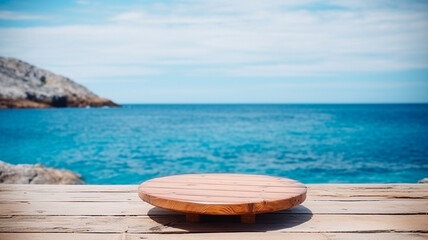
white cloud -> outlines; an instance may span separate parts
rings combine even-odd
[[[225,71],[228,75],[241,76],[268,76],[272,77],[285,76],[326,76],[333,75],[337,73],[344,73],[349,72],[353,73],[364,72],[378,72],[399,71],[411,69],[421,69],[428,68],[428,64],[425,62],[421,63],[396,60],[384,59],[347,58],[344,57],[342,62],[332,61],[325,61],[318,63],[296,64],[286,64],[268,65],[248,66],[240,67],[233,69],[220,69],[217,71]]]
[[[423,68],[428,68],[428,17],[424,11],[375,7],[369,3],[349,1],[329,4],[339,5],[352,10],[346,11],[311,11],[301,7],[314,1],[245,1],[228,1],[209,1],[183,2],[179,4],[156,6],[160,13],[147,8],[136,8],[116,14],[101,24],[93,25],[74,25],[43,27],[13,28],[0,28],[0,54],[17,57],[44,66],[55,64],[63,66],[60,70],[73,76],[83,76],[100,77],[111,74],[129,73],[145,75],[174,73],[203,75],[208,72],[232,76],[307,76],[331,74],[339,72],[363,72],[392,71]],[[115,69],[80,71],[82,65],[98,67],[103,64],[107,66],[116,65]],[[382,1],[376,1],[377,5],[381,5]]]
[[[142,20],[144,16],[145,15],[141,12],[133,12],[135,11],[131,12],[122,13],[113,17],[112,20],[117,21],[133,21]]]
[[[9,11],[0,11],[0,20],[38,20],[45,19],[46,17],[38,15],[29,14],[21,12]]]
[[[88,79],[90,80],[85,82],[98,82],[100,77],[108,77],[108,79],[117,78],[125,78],[139,76],[149,76],[161,74],[161,71],[155,68],[150,68],[139,66],[134,66],[96,65],[75,65],[69,66],[48,65],[43,66],[53,72],[66,76],[72,79]],[[74,70],[79,69],[79,72]]]
[[[291,82],[276,84],[267,84],[262,87],[266,88],[287,89],[301,90],[302,89],[322,89],[326,90],[337,89],[368,90],[400,89],[406,88],[413,87],[420,87],[424,88],[428,87],[428,83],[417,81],[402,82],[380,81],[311,81],[309,82]]]

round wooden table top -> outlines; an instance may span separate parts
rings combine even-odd
[[[306,197],[306,187],[299,182],[291,179],[260,175],[236,174],[190,174],[188,175],[180,175],[157,178],[143,182],[139,187],[139,195],[141,199],[155,206],[171,210],[192,214],[225,215],[251,215],[287,209],[298,205],[304,201]]]

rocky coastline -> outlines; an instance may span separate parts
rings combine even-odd
[[[428,184],[428,178],[422,178],[424,179],[420,179],[418,182],[418,183],[423,184]]]
[[[108,99],[99,97],[88,89],[70,79],[39,68],[30,64],[17,59],[0,57],[0,108],[43,108],[66,107],[118,107],[121,106]]]
[[[32,164],[19,164],[15,165],[0,161],[0,183],[9,184],[85,184],[85,182],[80,175],[74,172],[67,170],[63,170],[51,168],[47,168],[40,164],[30,165]]]

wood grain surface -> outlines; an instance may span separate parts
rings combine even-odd
[[[138,197],[138,185],[52,185],[0,184],[0,240],[39,239],[49,240],[58,239],[160,239],[195,240],[210,239],[214,240],[243,239],[247,240],[264,239],[270,240],[279,239],[354,239],[358,240],[373,239],[399,240],[404,239],[428,239],[428,184],[308,184],[307,199],[300,205],[286,210],[256,215],[256,224],[239,224],[239,216],[205,216],[201,224],[186,223],[186,215],[181,213],[155,207],[143,201]]]
[[[302,184],[292,179],[259,175],[237,174],[190,174],[188,175],[179,175],[152,179],[142,183],[139,187],[139,195],[141,199],[155,206],[167,209],[186,213],[214,215],[243,215],[242,222],[251,223],[254,218],[248,215],[270,212],[291,208],[302,203],[305,200],[307,188]]]

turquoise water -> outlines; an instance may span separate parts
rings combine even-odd
[[[407,182],[411,183],[428,176],[428,105],[424,104],[400,105],[126,105],[122,108],[104,109],[52,109],[0,110],[0,160],[12,163],[40,163],[52,167],[69,169],[80,173],[89,184],[135,184],[154,177],[183,173],[228,172],[265,174],[295,178],[305,183],[366,183]]]

